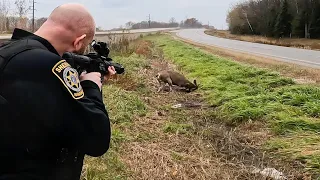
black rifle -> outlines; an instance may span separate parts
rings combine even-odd
[[[67,52],[64,53],[62,57],[65,60],[73,62],[73,66],[77,71],[80,75],[84,70],[88,73],[93,72],[97,72],[101,73],[101,79],[103,80],[104,76],[108,73],[108,69],[109,65],[114,67],[117,74],[121,74],[124,73],[125,69],[124,68],[121,64],[113,62],[111,58],[108,57],[110,51],[105,42],[96,42],[94,39],[91,44],[91,46],[94,50],[96,52],[92,52],[85,55],[79,55],[75,53]]]

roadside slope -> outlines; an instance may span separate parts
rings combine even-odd
[[[314,173],[318,178],[319,174],[320,155],[318,143],[316,143],[319,139],[317,134],[320,129],[319,119],[320,105],[319,97],[320,89],[315,85],[298,85],[292,79],[279,76],[277,73],[247,65],[240,64],[196,49],[179,41],[175,41],[166,35],[161,38],[153,38],[154,42],[163,49],[166,58],[171,60],[187,73],[190,78],[197,78],[200,84],[207,102],[216,109],[211,111],[216,121],[222,121],[234,127],[244,124],[255,122],[260,122],[266,125],[271,131],[270,138],[265,137],[262,147],[277,157],[281,157],[284,162],[293,163],[297,163],[303,167],[308,171]]]
[[[270,163],[262,163],[266,159],[261,156],[251,157],[248,152],[255,152],[255,148],[245,142],[247,137],[242,136],[241,131],[231,131],[222,124],[214,123],[207,105],[199,92],[188,93],[178,91],[157,93],[158,83],[154,78],[157,72],[163,69],[173,69],[179,71],[178,67],[163,59],[163,53],[149,41],[140,41],[134,49],[134,53],[127,56],[123,54],[114,57],[115,61],[124,64],[127,73],[104,87],[104,100],[109,111],[112,123],[112,141],[110,151],[101,158],[94,158],[86,157],[82,180],[109,179],[201,179],[261,179],[261,175],[252,173],[253,167],[262,168]],[[172,108],[175,104],[182,104],[190,107]],[[240,159],[246,159],[245,163]]]
[[[139,40],[131,45],[127,53],[123,52],[114,56],[114,61],[124,64],[126,68],[126,74],[114,80],[104,87],[104,100],[109,111],[112,123],[112,142],[110,151],[101,158],[93,158],[87,157],[82,176],[82,180],[111,179],[240,179],[263,179],[257,171],[266,168],[274,168],[283,173],[289,179],[307,179],[312,172],[315,178],[319,174],[317,166],[317,118],[317,101],[313,100],[317,98],[316,87],[307,85],[303,86],[297,85],[289,78],[284,78],[275,73],[249,66],[245,66],[227,59],[204,52],[184,43],[173,40],[170,36],[158,35],[151,35]],[[158,84],[154,77],[158,71],[164,69],[173,69],[184,74],[190,79],[197,79],[201,88],[191,94],[179,91],[157,93]],[[186,105],[179,108],[173,108],[178,104]]]

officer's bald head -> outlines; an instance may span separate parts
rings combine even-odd
[[[68,3],[57,7],[52,12],[46,21],[35,34],[43,37],[49,41],[56,48],[60,54],[66,51],[70,51],[79,53],[83,53],[86,47],[92,40],[94,36],[95,32],[95,23],[93,18],[86,8],[83,5],[75,3]]]
[[[59,6],[53,10],[48,19],[48,21],[52,21],[54,23],[62,26],[68,30],[75,32],[78,35],[86,34],[90,36],[94,36],[95,30],[95,26],[94,19],[83,5],[74,3],[67,3],[69,4],[64,4],[60,6]]]

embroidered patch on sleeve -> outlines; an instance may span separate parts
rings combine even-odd
[[[70,64],[65,61],[67,60],[61,60],[52,68],[52,72],[56,75],[67,89],[74,99],[79,99],[83,97],[84,95],[83,89],[82,88],[80,84],[80,81],[78,77],[78,72],[73,68],[72,68]]]

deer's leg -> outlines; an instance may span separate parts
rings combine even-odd
[[[157,80],[159,84],[160,86],[161,84],[161,80],[157,78]]]
[[[172,80],[169,78],[167,78],[167,83],[169,84],[170,92],[172,91],[172,85],[173,87]]]
[[[160,92],[162,89],[161,85],[162,87],[162,82],[159,78],[158,75],[156,78],[159,84],[159,88],[158,88],[157,92]]]
[[[165,84],[166,83],[162,84],[162,83],[159,79],[158,81],[160,85],[157,91],[158,92],[160,92],[163,88]]]
[[[163,86],[161,86],[159,87],[157,92],[160,92],[163,88]]]
[[[157,91],[158,92],[159,92],[163,89],[161,83]]]

